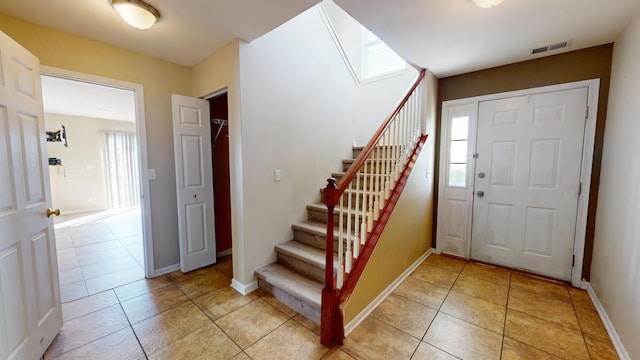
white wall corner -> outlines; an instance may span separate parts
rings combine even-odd
[[[231,283],[231,287],[242,295],[246,295],[258,289],[258,282],[254,281],[248,284],[244,284],[238,281],[234,278]]]
[[[617,353],[621,360],[631,360],[631,358],[623,344],[615,328],[593,288],[589,282],[582,281],[583,288],[586,289],[607,331],[609,335]]]
[[[429,249],[420,257],[385,289],[370,303],[348,323],[344,327],[344,337],[348,336],[370,313],[374,311],[376,307],[386,299],[407,277],[419,266],[423,263],[425,259],[433,253],[434,249]]]

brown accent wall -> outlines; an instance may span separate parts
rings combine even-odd
[[[440,79],[438,83],[438,112],[437,119],[441,119],[442,103],[444,101],[557,84],[599,78],[600,84],[593,165],[590,194],[583,268],[582,270],[583,278],[589,281],[593,249],[594,229],[601,164],[603,141],[608,99],[613,48],[613,43],[512,64]],[[437,142],[439,144],[440,124],[438,120],[436,133],[438,137]],[[439,154],[436,154],[436,163],[439,159]],[[439,178],[437,173],[434,178]]]

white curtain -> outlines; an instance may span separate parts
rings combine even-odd
[[[139,206],[139,196],[138,151],[135,133],[111,131],[105,131],[105,158],[107,177],[107,183],[110,208],[121,208]]]

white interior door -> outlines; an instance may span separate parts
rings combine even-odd
[[[582,159],[582,154],[588,90],[584,88],[543,93],[498,100],[479,102],[477,133],[471,257],[478,260],[521,269],[563,280],[570,280],[571,276]]]
[[[216,262],[213,195],[213,185],[211,147],[211,138],[208,101],[204,100],[177,95],[172,95],[172,105],[177,192],[181,266],[182,272],[187,272]]]
[[[52,221],[47,218],[46,211],[51,204],[46,148],[39,65],[38,59],[0,31],[0,347],[0,359],[39,359],[52,342],[62,325],[62,318],[55,241]]]

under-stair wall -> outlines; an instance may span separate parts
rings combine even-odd
[[[435,193],[434,172],[436,144],[435,136],[429,136],[413,166],[405,186],[368,262],[353,291],[344,304],[343,313],[344,330],[346,336],[428,255],[431,249],[433,228],[433,212],[435,201]],[[437,78],[427,69],[423,83],[424,91],[422,100],[424,104],[423,119],[423,134],[435,134],[437,101]]]

